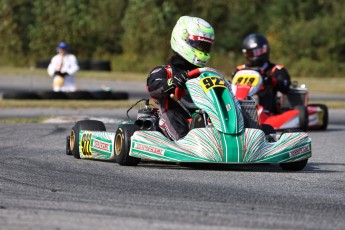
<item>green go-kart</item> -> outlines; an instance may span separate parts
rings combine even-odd
[[[231,91],[230,85],[219,72],[211,68],[200,68],[189,72],[190,79],[186,83],[187,92],[192,101],[185,99],[177,88],[173,97],[191,116],[189,133],[183,138],[177,141],[173,141],[168,138],[159,130],[158,123],[160,111],[149,104],[149,100],[146,100],[145,106],[139,110],[136,121],[126,121],[119,123],[116,132],[108,132],[102,122],[94,120],[84,120],[76,122],[67,139],[66,154],[73,154],[75,158],[108,160],[116,162],[121,165],[136,165],[142,160],[189,163],[236,164],[278,163],[285,170],[303,170],[311,156],[311,141],[307,133],[297,130],[285,130],[280,134],[276,134],[272,127],[259,124],[256,109],[255,100],[249,97],[244,100],[238,101]]]

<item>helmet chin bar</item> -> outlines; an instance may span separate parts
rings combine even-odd
[[[193,64],[199,67],[204,67],[206,65],[207,61],[203,61],[197,58],[199,57],[195,56],[192,64]]]

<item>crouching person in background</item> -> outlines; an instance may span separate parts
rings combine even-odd
[[[52,58],[47,70],[49,75],[49,76],[53,77],[53,84],[52,82],[53,91],[57,92],[60,91],[68,92],[72,92],[76,90],[75,82],[74,80],[75,74],[79,69],[77,59],[74,55],[69,53],[69,49],[68,45],[64,42],[60,42],[56,48],[58,53]]]

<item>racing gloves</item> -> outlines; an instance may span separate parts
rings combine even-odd
[[[54,73],[55,77],[56,75],[59,76],[64,77],[68,75],[68,73],[59,71],[55,71]]]
[[[181,72],[173,76],[171,80],[172,84],[179,88],[184,89],[186,88],[185,84],[188,79],[188,73],[186,71],[182,71],[184,72]]]
[[[163,92],[167,93],[171,93],[171,89],[172,90],[176,87],[183,89],[187,89],[186,88],[185,84],[189,77],[188,78],[188,73],[187,71],[183,71],[178,73],[171,78],[170,78],[165,82],[163,82]]]

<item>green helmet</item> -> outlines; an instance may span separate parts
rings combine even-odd
[[[199,67],[204,67],[208,61],[211,57],[210,52],[212,47],[214,43],[215,35],[214,30],[210,24],[204,20],[200,18],[187,16],[181,16],[177,22],[172,32],[171,39],[171,48],[178,54],[186,60],[192,64]]]

